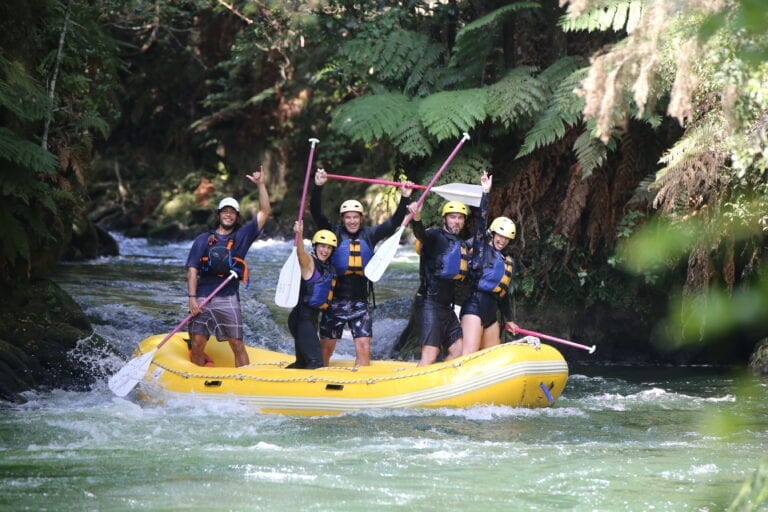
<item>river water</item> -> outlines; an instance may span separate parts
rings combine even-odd
[[[574,368],[563,395],[552,408],[532,410],[484,406],[458,410],[386,410],[312,418],[265,415],[241,406],[187,399],[150,407],[111,395],[103,378],[91,392],[29,392],[26,405],[0,405],[0,510],[97,510],[382,511],[397,508],[413,511],[649,511],[724,511],[756,471],[768,445],[768,385],[736,377],[733,372],[708,368],[635,368],[595,367]],[[150,245],[146,240],[120,238],[121,256],[61,267],[55,278],[83,306],[98,334],[112,342],[127,359],[143,337],[172,330],[186,315],[185,259],[190,243]],[[272,304],[278,272],[293,247],[290,242],[258,241],[248,255],[252,284],[243,294],[247,343],[292,352],[292,342],[284,326],[287,313]],[[405,323],[406,310],[396,298],[413,296],[417,281],[416,254],[404,247],[376,289],[376,299],[391,316],[376,314],[373,356],[385,357]],[[88,350],[86,339],[76,354],[96,372],[114,373],[125,361]],[[337,357],[353,357],[351,340],[340,341]]]

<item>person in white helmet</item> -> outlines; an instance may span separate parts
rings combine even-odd
[[[502,252],[516,235],[516,226],[512,220],[504,216],[495,218],[487,230],[488,194],[492,181],[492,177],[487,177],[487,191],[484,187],[480,207],[480,214],[472,246],[470,268],[470,281],[472,290],[462,306],[460,314],[463,337],[462,355],[464,355],[499,344],[501,340],[498,312],[502,315],[506,328],[511,329],[513,334],[518,327],[511,319],[511,307],[509,299],[510,287],[514,271],[514,260]]]
[[[416,313],[419,317],[421,356],[418,366],[423,366],[434,363],[440,355],[442,350],[446,350],[445,361],[462,355],[463,335],[461,327],[454,311],[456,284],[464,280],[468,274],[470,257],[468,243],[459,237],[469,214],[469,208],[463,203],[456,201],[446,202],[441,211],[442,225],[426,229],[422,223],[420,210],[417,203],[409,207],[413,214],[413,232],[420,244],[420,286],[416,297],[420,304],[420,310]],[[485,194],[490,188],[490,178],[484,173],[480,180]]]
[[[321,202],[321,191],[328,178],[325,169],[318,169],[316,173],[310,203],[310,211],[317,228],[331,231],[338,237],[338,247],[334,250],[331,260],[338,275],[333,300],[330,305],[321,315],[319,330],[324,363],[327,366],[345,326],[348,325],[354,339],[356,355],[355,366],[366,366],[370,364],[370,349],[372,334],[372,321],[369,302],[369,280],[365,277],[363,270],[371,258],[378,243],[393,234],[404,220],[412,191],[412,182],[406,180],[400,188],[401,197],[397,208],[391,218],[377,226],[362,226],[365,218],[362,204],[356,200],[347,200],[342,203],[339,210],[341,224],[332,224],[322,211]]]
[[[259,210],[251,222],[241,226],[240,206],[237,200],[231,197],[224,198],[218,203],[216,227],[212,230],[198,235],[194,240],[186,261],[189,310],[193,317],[189,324],[188,330],[191,337],[190,361],[200,366],[212,364],[203,351],[211,333],[220,341],[227,340],[234,354],[236,367],[249,365],[249,358],[244,346],[242,313],[239,298],[239,280],[247,282],[248,274],[245,259],[248,250],[261,233],[271,211],[268,193],[266,188],[263,169],[245,176],[259,188]],[[239,279],[232,279],[202,310],[198,304],[219,286],[230,274],[230,270],[237,272]]]

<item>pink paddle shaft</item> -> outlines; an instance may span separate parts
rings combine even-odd
[[[310,138],[309,141],[311,146],[306,168],[305,177],[297,221],[297,222],[301,222],[303,218],[308,187],[312,164],[314,159],[315,147],[319,140],[315,138]],[[295,236],[294,247],[297,247],[300,242],[300,236],[297,232]]]
[[[335,179],[348,181],[361,182],[375,184],[394,186],[398,187],[403,185],[403,183],[394,181],[379,179],[350,176],[331,174],[327,174],[328,179]],[[412,188],[423,190],[428,187],[424,185],[413,184]]]
[[[227,284],[227,283],[238,275],[232,270],[229,277],[222,282],[219,286],[200,303],[198,307],[202,308],[210,302]],[[156,349],[160,349],[166,342],[193,318],[193,314],[189,314],[180,324],[169,333],[166,336],[156,347]]]
[[[466,141],[470,138],[468,133],[465,132],[462,138],[425,188],[416,204],[416,208],[420,208],[425,200],[428,192],[434,185]],[[403,222],[401,227],[406,227],[412,220],[414,213],[410,212]]]
[[[539,337],[545,339],[588,351],[591,355],[596,349],[596,345],[592,345],[591,347],[563,339],[532,331],[518,327],[513,333],[517,333]],[[511,332],[511,329],[506,329]]]

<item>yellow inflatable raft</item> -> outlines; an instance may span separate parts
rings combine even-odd
[[[206,353],[214,360],[215,366],[201,367],[190,363],[185,333],[177,333],[157,352],[139,388],[140,400],[159,403],[168,398],[191,394],[210,399],[242,402],[269,413],[308,415],[327,415],[372,408],[410,408],[465,407],[484,404],[534,408],[551,406],[562,392],[568,378],[568,367],[561,354],[553,347],[538,342],[506,343],[446,362],[420,367],[413,362],[393,361],[373,361],[371,366],[355,367],[352,361],[332,361],[331,366],[313,370],[285,369],[295,356],[247,346],[251,364],[236,369],[228,343],[218,343],[214,338],[207,344]],[[141,342],[135,355],[139,356],[153,350],[165,336],[157,334]]]

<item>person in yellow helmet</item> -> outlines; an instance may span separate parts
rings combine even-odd
[[[309,254],[305,251],[303,241],[303,222],[297,221],[293,227],[302,242],[297,244],[297,255],[301,271],[301,284],[298,303],[289,314],[288,322],[289,330],[294,338],[296,359],[288,368],[313,369],[324,366],[318,330],[318,319],[321,311],[329,306],[333,297],[336,280],[336,272],[329,260],[338,243],[335,234],[327,230],[318,230],[312,238],[313,254]]]
[[[421,309],[419,314],[421,356],[419,366],[431,364],[436,361],[442,349],[446,349],[445,361],[462,355],[463,337],[461,327],[454,311],[456,284],[465,279],[468,271],[469,256],[468,245],[459,237],[469,214],[469,208],[461,202],[449,201],[441,208],[442,226],[426,229],[422,222],[420,209],[416,203],[408,207],[413,214],[413,233],[421,243],[420,266],[420,285],[417,297],[421,302]]]
[[[372,330],[372,318],[370,313],[369,296],[370,281],[365,277],[363,270],[373,255],[375,246],[382,240],[392,235],[404,220],[412,191],[412,183],[406,180],[400,188],[401,199],[391,218],[376,226],[364,226],[364,208],[358,200],[345,200],[339,208],[340,224],[332,224],[322,211],[321,200],[321,191],[328,178],[325,169],[317,169],[310,204],[310,212],[318,228],[331,231],[338,237],[338,246],[330,259],[338,274],[333,300],[329,307],[322,312],[319,329],[324,362],[327,366],[335,348],[337,340],[341,337],[344,327],[348,325],[355,343],[355,366],[369,365]]]
[[[514,271],[514,262],[510,256],[505,255],[503,251],[516,236],[516,227],[513,221],[506,217],[496,217],[486,232],[488,205],[488,196],[493,180],[486,174],[477,227],[472,246],[472,257],[470,265],[471,292],[462,306],[460,314],[463,337],[463,355],[499,344],[501,340],[498,312],[500,312],[507,328],[514,330],[519,327],[511,320],[511,307],[509,299],[509,291]]]
[[[250,363],[243,341],[243,324],[239,298],[239,280],[233,279],[201,310],[199,304],[227,278],[231,270],[235,270],[241,280],[247,281],[247,269],[244,258],[255,240],[261,234],[271,210],[263,169],[245,176],[259,188],[259,210],[252,221],[244,225],[240,224],[240,204],[232,197],[222,199],[218,205],[216,229],[200,234],[194,240],[186,261],[189,310],[193,316],[188,328],[191,340],[190,360],[201,367],[208,363],[203,349],[212,333],[220,340],[227,340],[234,354],[235,366],[244,366]]]

